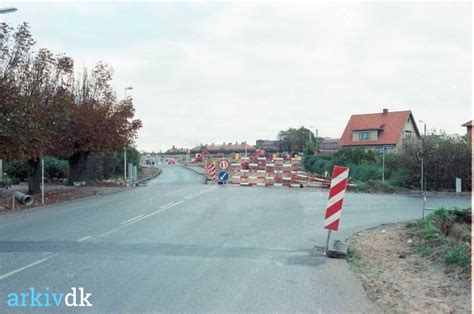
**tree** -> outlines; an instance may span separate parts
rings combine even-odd
[[[54,153],[57,149],[58,138],[67,124],[68,116],[67,105],[71,98],[67,91],[72,78],[73,63],[71,58],[61,55],[55,55],[47,49],[39,49],[37,53],[32,52],[34,42],[28,24],[24,23],[19,26],[15,32],[4,24],[0,25],[4,34],[0,58],[3,70],[1,77],[2,98],[0,102],[1,121],[0,146],[0,153],[5,159],[18,158],[24,158],[28,160],[29,170],[29,193],[35,194],[40,192],[41,175],[40,170],[40,160],[44,155]]]
[[[312,142],[316,142],[316,139],[314,135],[309,129],[302,127],[298,129],[294,128],[290,128],[285,131],[283,130],[278,133],[277,137],[281,144],[281,150],[285,150],[289,153],[298,152],[303,152],[305,147],[306,147],[307,143]]]
[[[453,189],[456,176],[462,179],[464,190],[470,190],[472,181],[472,154],[470,141],[465,137],[457,137],[449,136],[444,133],[435,131],[424,138],[424,174],[426,182],[426,188],[430,190]],[[397,169],[403,169],[406,174],[406,185],[415,188],[419,188],[421,179],[421,159],[423,155],[422,145],[421,141],[409,141],[405,140],[399,151],[387,158],[387,165],[392,168]]]
[[[116,150],[120,150],[132,144],[137,135],[138,129],[143,125],[139,119],[132,120],[135,112],[132,99],[128,98],[118,102],[111,86],[113,69],[99,62],[92,71],[90,77],[86,70],[73,90],[75,100],[71,105],[70,109],[71,117],[69,126],[63,140],[63,151],[67,154],[70,166],[69,183],[87,181],[87,159],[91,153],[102,153]]]

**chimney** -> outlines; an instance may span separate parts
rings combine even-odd
[[[388,114],[388,112],[389,110],[385,108],[384,110],[383,108],[383,113],[384,115]]]

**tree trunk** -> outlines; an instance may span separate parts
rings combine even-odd
[[[29,159],[28,162],[28,193],[32,195],[41,193],[41,162],[40,158],[37,158],[33,159]]]
[[[87,160],[89,153],[87,152],[77,152],[68,159],[69,164],[70,168],[69,175],[69,184],[72,185],[76,182],[86,182],[88,178],[87,173]]]

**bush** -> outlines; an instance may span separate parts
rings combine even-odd
[[[25,160],[13,160],[11,161],[6,163],[5,166],[5,172],[10,179],[15,180],[15,182],[24,181],[28,178],[28,166]]]
[[[349,174],[352,179],[358,181],[363,181],[365,182],[371,180],[380,180],[382,176],[382,170],[380,166],[371,164],[363,164],[359,165],[355,165],[351,167],[350,166],[350,170]]]
[[[116,151],[102,154],[92,155],[88,157],[87,164],[87,169],[88,177],[90,181],[102,180],[116,178],[122,178],[124,170],[123,169],[123,151]],[[127,147],[127,163],[131,163],[138,166],[140,161],[140,154],[136,148],[132,147]]]
[[[303,165],[305,169],[306,170],[313,173],[323,174],[326,170],[330,173],[331,173],[334,163],[330,157],[307,156],[306,156],[303,160]]]
[[[424,144],[425,159],[424,157],[426,188],[429,190],[453,190],[456,176],[461,178],[463,183],[463,190],[470,191],[472,174],[471,168],[472,158],[472,143],[465,137],[453,137],[442,134],[433,133],[425,137]],[[387,158],[387,165],[393,169],[402,169],[405,173],[404,181],[407,187],[416,188],[420,187],[422,147],[422,141],[404,141],[399,150]]]
[[[46,179],[51,180],[49,181],[62,180],[67,179],[69,171],[68,163],[67,160],[65,160],[53,157],[45,157],[44,160],[45,175]]]
[[[353,165],[368,164],[373,164],[377,163],[378,158],[377,157],[377,153],[373,150],[367,150],[363,148],[342,148],[333,155],[334,164],[348,167]]]

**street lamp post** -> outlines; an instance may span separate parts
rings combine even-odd
[[[424,176],[425,176],[424,170],[424,166],[425,152],[424,143],[426,135],[426,122],[419,120],[419,122],[424,124],[424,133],[422,137],[422,153],[421,162],[420,177],[421,177],[420,181],[421,191],[424,192],[425,188],[425,180]]]
[[[382,146],[382,183],[384,183],[385,175],[385,146]]]
[[[125,144],[124,151],[124,181],[127,181],[127,161],[126,146]],[[129,87],[124,88],[124,98],[126,101],[127,97],[127,91],[129,90],[133,90],[133,87],[129,86]]]
[[[4,14],[16,12],[17,10],[17,8],[11,7],[8,7],[4,8],[0,8],[0,14]]]

